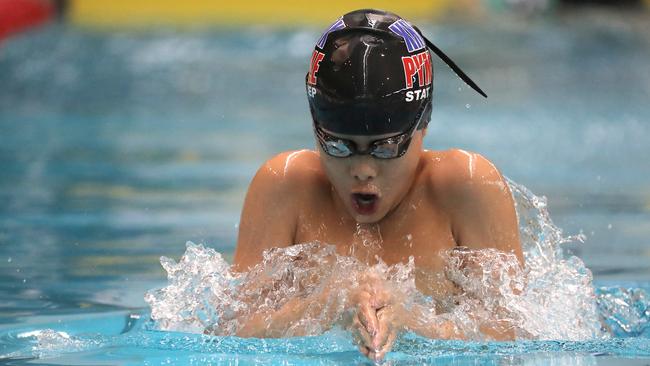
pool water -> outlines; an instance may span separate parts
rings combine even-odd
[[[321,29],[287,30],[260,29],[126,32],[96,32],[63,25],[52,25],[0,42],[0,314],[0,362],[11,364],[309,364],[367,364],[353,346],[347,333],[335,330],[323,336],[274,340],[240,339],[155,330],[150,323],[145,291],[167,285],[158,257],[181,257],[187,240],[205,244],[230,257],[235,246],[240,209],[248,183],[258,166],[279,151],[314,147],[303,84],[310,51]],[[569,234],[584,233],[586,242],[566,244],[592,271],[597,292],[625,289],[650,291],[650,161],[650,103],[650,28],[649,15],[589,11],[536,19],[499,19],[471,24],[451,23],[423,25],[423,31],[474,78],[490,98],[484,101],[437,61],[434,117],[424,144],[431,149],[457,147],[479,152],[493,161],[506,176],[547,198],[553,220]],[[646,365],[650,360],[650,342],[646,319],[630,331],[614,329],[614,338],[589,341],[526,341],[498,343],[436,341],[410,336],[400,339],[386,361],[391,364],[607,364]],[[636,310],[650,318],[645,307]]]
[[[40,363],[55,365],[143,364],[147,365],[170,364],[241,364],[324,365],[373,364],[356,350],[348,334],[336,329],[317,337],[300,337],[284,339],[245,339],[233,337],[218,337],[184,333],[153,331],[145,329],[146,312],[109,311],[100,313],[78,311],[73,315],[59,315],[54,322],[32,323],[29,327],[17,328],[2,336],[3,351],[12,361],[4,360],[10,364],[31,364]],[[646,365],[650,352],[650,345],[647,338],[634,337],[587,341],[526,341],[493,343],[432,340],[409,335],[399,339],[385,360],[385,364],[416,365],[426,364],[445,365],[505,364],[597,365],[619,364],[632,365]],[[33,328],[58,330],[34,333]]]

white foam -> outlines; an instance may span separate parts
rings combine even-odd
[[[178,263],[163,257],[160,262],[168,273],[168,284],[165,288],[149,291],[145,298],[152,310],[151,315],[159,329],[228,335],[237,333],[242,325],[241,320],[253,315],[272,313],[293,299],[320,299],[322,306],[306,312],[304,317],[286,326],[281,336],[320,334],[331,324],[343,318],[351,306],[349,294],[358,284],[358,277],[371,273],[381,278],[402,296],[407,306],[417,305],[430,310],[423,312],[423,322],[437,316],[430,298],[420,293],[415,286],[413,262],[391,266],[381,263],[370,267],[351,257],[337,255],[334,246],[316,242],[265,251],[262,262],[246,273],[234,273],[219,252],[188,242],[186,252]],[[447,264],[445,275],[465,291],[442,302],[451,305],[445,317],[454,321],[462,331],[472,339],[486,339],[480,330],[484,318],[510,322],[518,339],[550,339],[581,340],[608,336],[601,327],[591,273],[578,257],[565,255],[561,245],[570,241],[583,241],[583,236],[565,236],[552,222],[546,208],[546,198],[533,195],[524,187],[507,180],[516,204],[526,268],[520,269],[515,255],[491,249],[472,251],[455,251],[446,254]],[[472,257],[477,265],[468,267],[462,263]]]

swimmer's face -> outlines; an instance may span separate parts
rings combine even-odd
[[[350,215],[359,223],[374,223],[379,221],[396,208],[405,196],[413,183],[422,150],[423,130],[418,130],[414,134],[406,152],[402,157],[391,159],[381,159],[375,158],[368,154],[339,158],[326,154],[317,142],[317,147],[323,167],[336,192],[337,197]],[[360,151],[366,151],[371,142],[396,135],[394,134],[362,136],[338,134],[325,130],[329,134],[336,137],[353,141]]]

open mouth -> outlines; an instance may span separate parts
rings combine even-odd
[[[377,194],[365,193],[353,193],[352,196],[353,207],[359,214],[364,215],[369,215],[373,214],[376,210],[378,205],[379,197]]]

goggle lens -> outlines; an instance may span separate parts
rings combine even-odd
[[[374,157],[382,159],[389,159],[397,157],[399,153],[399,145],[396,143],[382,143],[384,144],[373,145],[372,150],[371,148],[370,154]]]
[[[367,151],[360,151],[356,148],[356,144],[352,141],[338,138],[327,133],[316,125],[314,127],[316,136],[322,148],[328,155],[339,158],[344,158],[356,154],[369,154],[375,158],[384,159],[391,159],[403,156],[408,148],[411,139],[416,129],[417,123],[410,130],[400,135],[373,142]]]
[[[328,140],[326,141],[321,141],[321,146],[323,146],[323,150],[329,155],[340,158],[347,157],[352,155],[352,151],[348,145],[344,141],[340,140]]]

